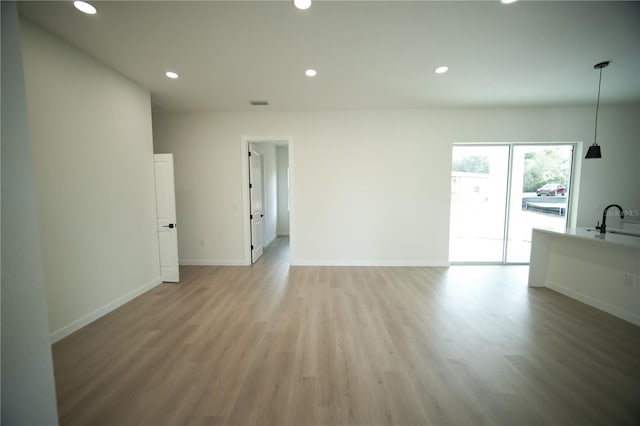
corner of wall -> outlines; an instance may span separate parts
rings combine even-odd
[[[85,326],[134,299],[162,283],[161,277],[156,277],[155,279],[141,286],[92,312],[81,317],[69,324],[57,330],[53,331],[50,335],[50,339],[52,344],[66,337]]]

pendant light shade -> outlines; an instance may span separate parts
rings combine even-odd
[[[602,69],[606,67],[610,64],[610,61],[604,61],[594,65],[594,69],[599,69],[599,79],[597,100],[596,109],[595,121],[594,136],[594,142],[589,148],[585,157],[586,159],[595,158],[602,158],[601,149],[597,142],[597,135],[598,117],[600,97],[601,84],[602,74]]]
[[[585,157],[586,158],[588,159],[593,158],[600,158],[602,157],[601,152],[601,148],[597,143],[593,143],[589,148]]]

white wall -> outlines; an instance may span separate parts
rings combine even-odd
[[[180,161],[175,164],[179,214],[183,222],[180,244],[181,255],[195,259],[213,259],[219,262],[242,263],[243,251],[241,135],[291,135],[294,147],[291,168],[292,189],[291,210],[291,263],[296,264],[440,265],[448,263],[448,245],[451,145],[455,142],[592,142],[594,108],[572,108],[461,109],[231,113],[158,113],[154,118],[154,142],[158,151],[175,152]],[[605,158],[599,160],[580,160],[583,168],[577,225],[591,225],[601,214],[601,207],[614,200],[627,208],[638,203],[637,136],[640,132],[639,108],[602,108],[599,138]],[[216,242],[201,250],[197,245],[202,236],[217,236]]]
[[[155,202],[150,94],[115,72],[30,23],[23,21],[23,43],[27,94],[41,229],[50,328],[54,340],[60,338],[159,283],[158,245],[155,224]]]
[[[263,232],[263,247],[268,245],[276,238],[276,229],[278,213],[277,207],[278,203],[277,184],[276,145],[272,143],[252,143],[252,149],[263,155],[263,183],[264,197],[263,201],[264,205]]]
[[[277,217],[277,236],[289,236],[289,218],[288,195],[288,171],[289,153],[288,146],[277,146],[276,149],[277,186],[278,202],[277,208],[278,212]]]
[[[3,1],[0,5],[2,18],[1,104],[2,182],[2,252],[1,369],[2,407],[0,423],[7,425],[54,425],[58,424],[53,370],[47,323],[43,270],[33,171],[28,132],[27,110],[23,74],[18,20],[15,3]]]
[[[599,112],[598,127],[598,142],[601,146],[603,158],[596,160],[584,160],[582,164],[582,175],[580,203],[581,207],[578,220],[580,225],[589,226],[594,225],[596,220],[601,220],[603,210],[608,204],[617,203],[627,210],[635,210],[640,209],[640,186],[639,182],[640,170],[639,154],[640,146],[640,108],[631,109],[617,108],[601,108]],[[591,123],[591,132],[584,149],[593,142],[593,117]]]

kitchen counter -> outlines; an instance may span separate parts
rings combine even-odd
[[[533,229],[529,275],[529,287],[546,287],[640,326],[640,237],[611,233],[602,234],[593,228],[572,228],[563,233],[539,229]],[[633,231],[611,228],[607,231],[637,233]]]
[[[633,236],[621,234],[618,232],[632,233],[636,232],[615,228],[609,228],[606,234],[601,234],[599,230],[592,227],[590,228],[571,228],[564,232],[539,229],[535,229],[535,231],[540,232],[566,236],[591,241],[597,243],[611,244],[634,248],[640,248],[640,232],[637,236]]]

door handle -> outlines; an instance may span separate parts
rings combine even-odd
[[[174,229],[172,228],[177,227],[176,224],[169,224],[165,226],[161,226],[163,227],[168,228]]]

